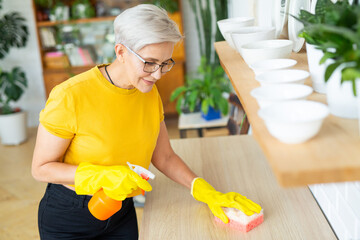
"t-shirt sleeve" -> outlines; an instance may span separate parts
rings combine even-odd
[[[74,137],[76,130],[76,119],[74,103],[73,99],[70,94],[65,91],[62,87],[56,86],[51,92],[47,101],[44,109],[40,113],[39,122],[44,126],[46,130],[52,134],[61,138],[70,139]]]

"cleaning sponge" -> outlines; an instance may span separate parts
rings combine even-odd
[[[255,213],[251,216],[247,216],[246,214],[239,210],[234,208],[223,208],[223,209],[225,213],[228,217],[229,218],[229,222],[226,226],[239,230],[242,232],[247,232],[254,228],[262,223],[264,219],[263,214],[263,208],[260,213]],[[219,218],[215,217],[216,221],[222,224],[224,224]]]

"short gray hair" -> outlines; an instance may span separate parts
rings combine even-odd
[[[134,7],[127,9],[119,15],[118,15],[114,21],[114,31],[116,44],[120,43],[127,46],[135,51],[139,50],[147,45],[152,44],[166,42],[171,42],[176,43],[183,38],[176,23],[170,19],[166,11],[163,9],[151,4],[141,4]]]

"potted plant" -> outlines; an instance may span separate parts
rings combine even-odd
[[[204,119],[209,120],[220,118],[222,113],[223,115],[227,115],[228,111],[228,101],[223,96],[224,93],[230,93],[230,88],[229,81],[224,76],[224,72],[221,66],[212,66],[206,63],[206,59],[202,57],[200,66],[198,68],[198,76],[193,78],[187,77],[185,85],[177,88],[172,93],[170,99],[172,101],[177,100],[176,108],[179,114],[186,111],[193,112],[199,105]]]
[[[219,41],[223,40],[222,36],[219,30],[216,26],[216,21],[220,19],[227,18],[227,0],[221,0],[212,2],[208,1],[191,0],[190,5],[195,17],[201,60],[198,70],[192,77],[187,77],[185,85],[177,88],[173,92],[170,99],[172,101],[177,99],[177,103],[176,107],[179,114],[185,111],[192,112],[200,108],[203,118],[210,120],[220,118],[221,114],[226,115],[228,112],[228,102],[223,93],[230,93],[230,84],[220,64],[214,48],[214,41]],[[213,9],[217,10],[214,13]]]
[[[3,144],[8,145],[16,145],[22,143],[26,138],[26,114],[18,108],[13,108],[11,103],[19,100],[27,86],[27,82],[26,75],[20,67],[15,67],[9,71],[5,71],[0,66],[0,137]],[[0,59],[3,59],[9,52],[11,48],[15,47],[20,48],[26,45],[28,38],[28,30],[25,24],[25,20],[18,12],[13,12],[3,15],[0,19]],[[2,2],[0,0],[0,10],[2,6]]]
[[[298,17],[295,17],[305,25],[299,35],[304,38],[308,44],[314,45],[315,47],[323,52],[323,56],[320,61],[321,65],[326,63],[326,69],[324,75],[324,79],[327,84],[327,100],[332,114],[342,117],[351,118],[357,118],[357,105],[355,96],[357,95],[356,86],[356,80],[360,78],[360,6],[356,0],[351,3],[346,0],[333,3],[331,0],[317,0],[314,14],[306,10],[301,10]]]

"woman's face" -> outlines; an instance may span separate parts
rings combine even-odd
[[[152,88],[155,83],[159,80],[164,73],[161,72],[161,66],[156,72],[150,73],[144,71],[144,62],[139,59],[136,55],[129,50],[125,48],[127,50],[126,55],[128,66],[131,71],[128,70],[129,84],[136,88],[140,91],[144,93],[149,92]],[[171,57],[173,52],[174,47],[174,43],[170,42],[162,42],[164,43],[151,44],[144,47],[135,53],[147,62],[153,62],[151,63],[161,64],[168,61]]]

